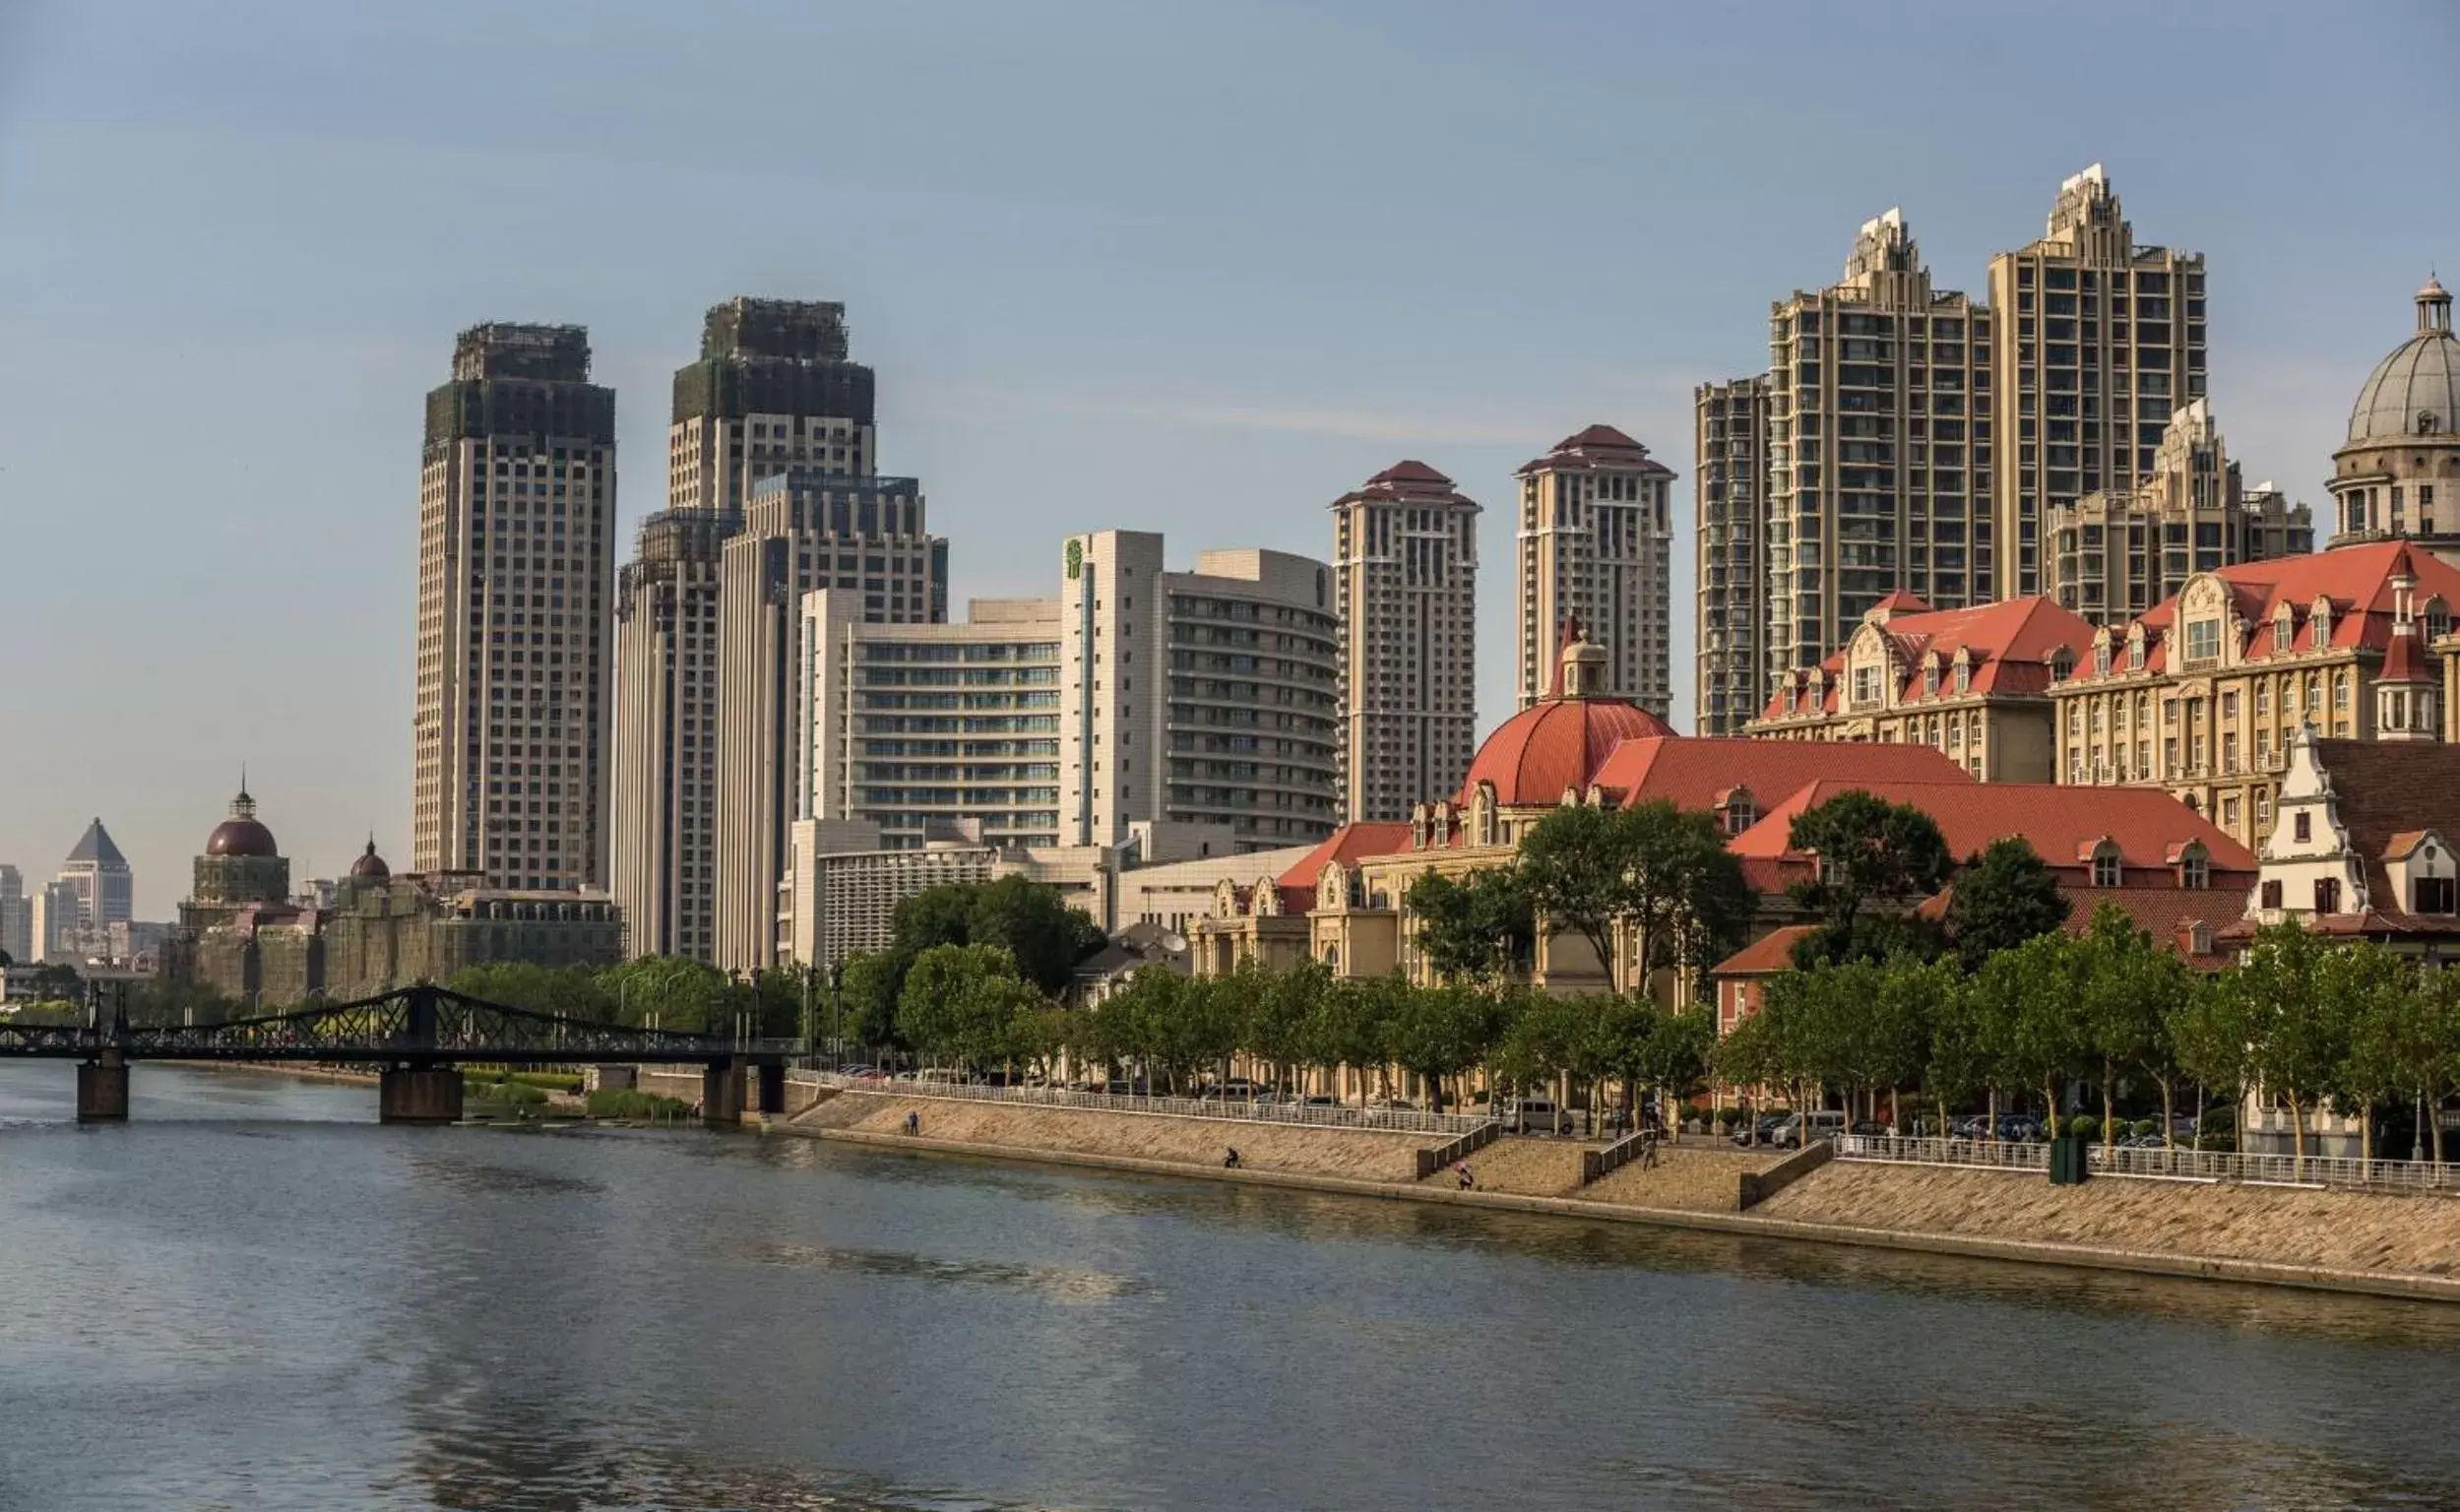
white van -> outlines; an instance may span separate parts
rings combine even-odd
[[[1494,1118],[1511,1132],[1522,1134],[1556,1134],[1569,1131],[1568,1118],[1552,1100],[1541,1096],[1517,1099],[1501,1099],[1495,1105]]]

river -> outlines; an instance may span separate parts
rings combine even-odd
[[[2460,1309],[1679,1233],[1207,1183],[1073,1172],[732,1133],[377,1127],[372,1088],[140,1065],[127,1127],[74,1127],[68,1065],[0,1064],[0,1508],[903,1508],[2309,1507],[2460,1505],[2460,1453],[2443,1416],[2460,1394]]]

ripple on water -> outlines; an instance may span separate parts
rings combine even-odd
[[[971,1285],[1034,1292],[1064,1302],[1091,1302],[1157,1293],[1151,1283],[1138,1278],[1083,1269],[932,1258],[916,1253],[815,1246],[769,1240],[755,1240],[736,1246],[736,1255],[762,1265],[796,1267],[953,1285]]]

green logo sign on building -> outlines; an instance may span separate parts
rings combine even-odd
[[[1082,539],[1070,538],[1067,542],[1065,552],[1066,576],[1071,582],[1079,578],[1083,561],[1084,549]]]

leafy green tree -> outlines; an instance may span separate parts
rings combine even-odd
[[[1857,959],[1878,960],[1895,953],[1928,954],[1935,928],[1904,915],[1910,906],[1938,891],[1951,870],[1951,857],[1935,821],[1915,806],[1890,802],[1864,791],[1851,789],[1795,816],[1789,828],[1789,849],[1817,855],[1817,875],[1789,889],[1793,902],[1817,917],[1819,928],[1797,945],[1796,961],[1801,965]]]
[[[1519,867],[1542,927],[1550,933],[1571,933],[1589,944],[1602,971],[1612,980],[1617,920],[1628,911],[1627,879],[1632,867],[1630,827],[1620,810],[1575,803],[1554,808],[1532,828],[1521,846]]]
[[[2335,948],[2293,920],[2260,928],[2245,962],[2230,976],[2248,1030],[2249,1070],[2268,1098],[2287,1102],[2292,1115],[2295,1176],[2302,1180],[2308,1114],[2347,1058],[2350,1032],[2345,995],[2328,991],[2328,962]]]
[[[613,1016],[613,1005],[599,984],[596,972],[585,966],[551,967],[526,962],[502,961],[465,967],[444,983],[451,990],[479,1000],[569,1018],[607,1023]]]
[[[928,1055],[977,1068],[1009,1057],[1015,1018],[1047,1003],[1018,976],[1013,958],[1001,947],[986,945],[938,945],[917,954],[901,989],[898,1017],[900,1035]]]
[[[1069,987],[1075,966],[1102,948],[1105,937],[1083,911],[1067,906],[1057,888],[1013,874],[972,888],[964,922],[966,942],[1005,947],[1016,961],[1019,975],[1054,997]]]
[[[1393,1000],[1383,983],[1334,977],[1317,997],[1302,1036],[1302,1059],[1315,1068],[1338,1076],[1349,1068],[1381,1070],[1385,1037],[1384,1023]]]
[[[1269,1068],[1269,1078],[1277,1084],[1291,1079],[1294,1068],[1308,1062],[1308,1036],[1322,996],[1333,979],[1327,966],[1308,958],[1281,972],[1243,971],[1233,976],[1234,991],[1244,1003],[1244,1024],[1240,1047]]]
[[[2165,1133],[2175,1112],[2177,1057],[2170,1030],[2173,1008],[2188,993],[2187,969],[2177,958],[2160,951],[2151,937],[2113,903],[2100,905],[2087,928],[2068,948],[2076,990],[2074,1008],[2080,1017],[2088,1053],[2099,1062],[2104,1148],[2115,1145],[2115,1091],[2122,1077],[2137,1073],[2156,1083],[2162,1092]]]
[[[897,1014],[906,967],[911,964],[891,952],[856,953],[848,958],[839,976],[837,1011],[843,1016],[842,1036],[859,1045],[884,1047],[898,1045]]]
[[[726,1014],[726,977],[713,967],[690,958],[648,955],[599,972],[596,982],[599,993],[612,1004],[617,1021],[630,1026],[656,1025],[668,1030],[702,1033],[722,1025]]]
[[[1495,997],[1462,986],[1418,987],[1395,977],[1391,989],[1393,1011],[1385,1025],[1387,1057],[1419,1077],[1426,1086],[1431,1110],[1440,1111],[1444,1104],[1444,1081],[1479,1064],[1492,1043],[1504,1018]]]
[[[2214,1096],[2231,1107],[2234,1133],[2238,1107],[2252,1083],[2252,1028],[2242,994],[2238,991],[2233,972],[2194,979],[2171,1008],[2166,1031],[2183,1074],[2195,1080],[2198,1088],[2197,1132],[2199,1145],[2209,1130],[2206,1126],[2209,1106]]]
[[[2073,907],[2057,886],[2054,874],[2023,837],[2009,835],[1993,841],[1955,877],[1946,915],[1946,927],[1967,972],[1977,971],[1991,954],[2062,927]]]
[[[1535,953],[1536,913],[1519,867],[1501,866],[1475,871],[1459,881],[1438,872],[1423,873],[1405,896],[1405,907],[1416,921],[1415,945],[1437,976],[1450,982],[1494,983],[1528,970]]]
[[[2342,1057],[2326,1088],[2336,1104],[2359,1116],[2362,1128],[2362,1159],[2372,1161],[2374,1115],[2382,1105],[2421,1086],[2417,1074],[2422,1060],[2431,1059],[2438,997],[2422,978],[2419,964],[2372,941],[2356,941],[2332,951],[2322,963],[2321,981],[2328,1013],[2346,1024]]]
[[[1545,815],[1523,842],[1518,871],[1545,930],[1576,935],[1589,944],[1609,983],[1644,990],[1651,972],[1665,965],[1707,965],[1741,934],[1754,904],[1737,859],[1727,850],[1711,815],[1681,810],[1668,800],[1652,800],[1621,809],[1567,804]],[[1627,931],[1632,943],[1629,960],[1618,960],[1617,936]]]
[[[1987,1037],[1986,1044],[2005,1086],[2040,1092],[2046,1126],[2056,1125],[2060,1090],[2085,1064],[2090,1047],[2075,1008],[2074,940],[2063,934],[2045,934],[1991,957],[1975,979]]]
[[[1605,1017],[1608,1032],[1602,1054],[1610,1073],[1623,1081],[1625,1112],[1635,1112],[1635,1088],[1652,1088],[1661,1096],[1670,1127],[1677,1121],[1676,1109],[1704,1085],[1717,1039],[1714,1013],[1702,1008],[1668,1009],[1645,997],[1625,997]]]
[[[1991,1003],[1972,976],[1957,976],[1934,1007],[1926,1058],[1922,1072],[1938,1123],[1935,1133],[1944,1137],[1951,1108],[1978,1096],[1987,1096],[1991,1127],[1995,1129],[1997,1084],[1995,1059],[1990,1050],[1994,1037],[1989,1018]]]

